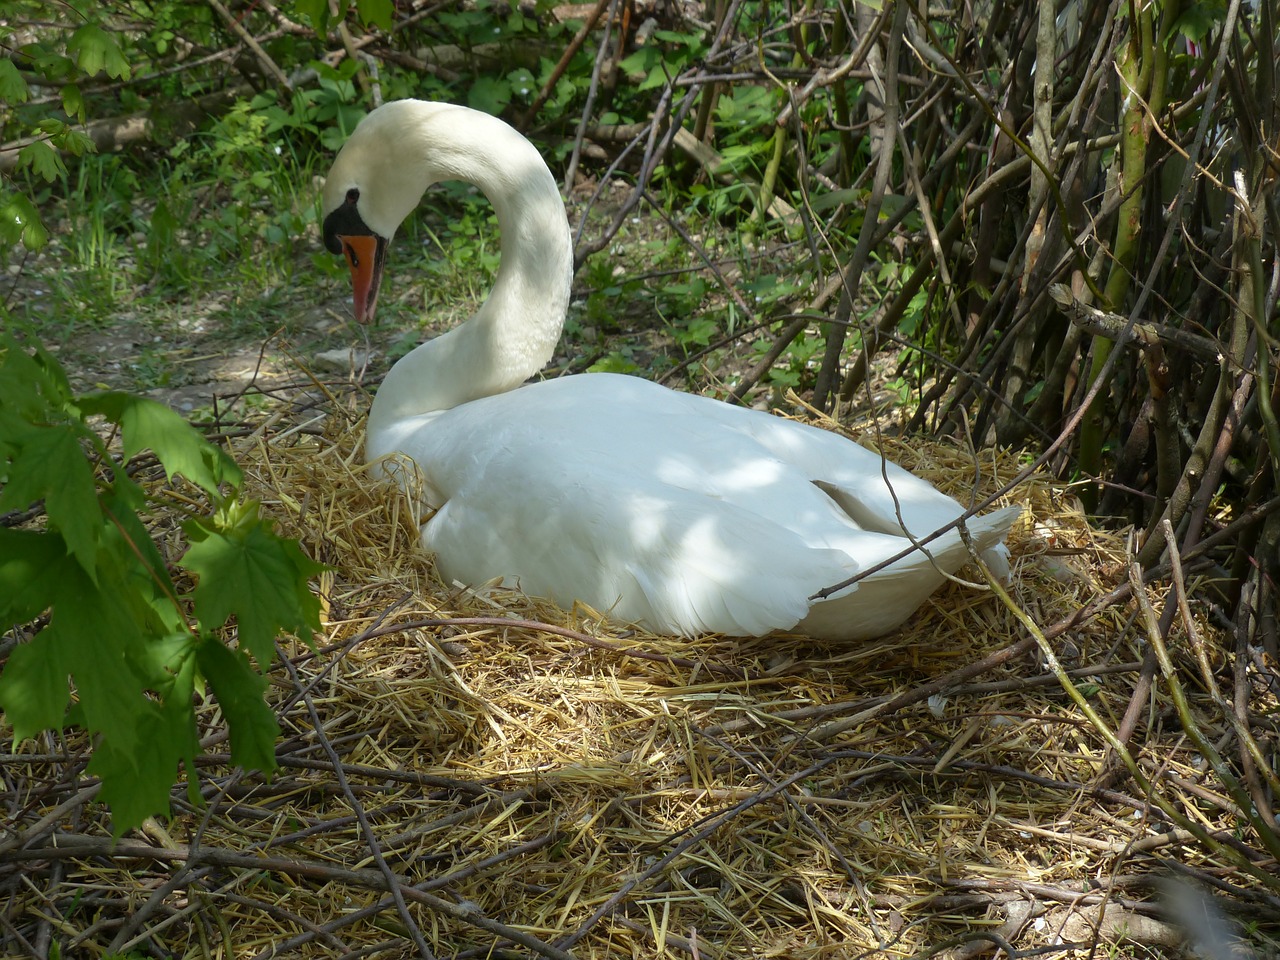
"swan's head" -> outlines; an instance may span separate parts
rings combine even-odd
[[[426,187],[448,175],[434,156],[442,140],[441,117],[464,108],[415,100],[404,100],[386,103],[363,118],[337,155],[322,191],[323,240],[328,251],[345,256],[352,274],[355,318],[363,324],[372,321],[388,246],[398,226],[416,206]]]

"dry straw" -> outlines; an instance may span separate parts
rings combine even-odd
[[[203,808],[175,790],[176,817],[111,846],[108,822],[83,774],[84,746],[53,740],[22,745],[3,761],[9,819],[0,866],[6,900],[0,930],[6,953],[61,946],[62,956],[132,955],[244,958],[280,956],[833,957],[979,956],[1005,949],[1041,956],[1085,956],[1093,943],[1120,944],[1118,955],[1173,953],[1183,931],[1160,911],[1155,881],[1169,872],[1196,879],[1259,944],[1274,946],[1280,905],[1275,859],[1213,764],[1194,748],[1164,680],[1157,680],[1130,745],[1138,778],[1127,771],[1097,725],[1114,730],[1129,705],[1148,640],[1141,613],[1129,599],[1125,538],[1089,528],[1070,493],[1039,476],[1013,492],[1028,514],[1012,536],[1015,574],[1007,598],[949,585],[895,636],[844,648],[793,636],[677,640],[619,628],[591,610],[564,611],[499,589],[469,590],[437,582],[416,544],[415,519],[395,492],[371,482],[359,458],[360,424],[344,400],[309,432],[272,426],[238,442],[235,451],[269,513],[332,571],[319,582],[326,618],[317,653],[292,640],[270,678],[283,732],[274,780],[227,768],[217,704],[204,705]],[[1240,735],[1215,698],[1234,700],[1224,652],[1235,646],[1194,607],[1206,676],[1178,620],[1167,643],[1194,721],[1231,767]],[[962,499],[995,491],[1022,466],[1016,454],[885,439],[887,454]],[[1276,698],[1261,672],[1244,685],[1261,750],[1274,750]],[[1162,610],[1167,586],[1148,586],[1149,603]]]

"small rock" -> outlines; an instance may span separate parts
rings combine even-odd
[[[346,373],[354,370],[358,371],[364,369],[368,365],[370,358],[370,352],[353,348],[338,348],[317,353],[313,358],[313,366],[318,369],[328,369]]]

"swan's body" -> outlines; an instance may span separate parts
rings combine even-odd
[[[888,566],[822,601],[812,595],[902,552],[915,539],[924,539],[965,513],[955,500],[855,443],[825,431],[626,377],[592,373],[520,386],[552,356],[567,307],[573,261],[568,226],[555,183],[536,149],[503,122],[463,107],[399,100],[375,110],[362,122],[336,159],[324,192],[326,244],[351,262],[358,320],[374,309],[386,244],[430,183],[460,178],[478,185],[496,207],[502,236],[502,262],[493,292],[471,320],[415,349],[395,365],[377,393],[369,419],[366,454],[371,461],[398,453],[414,460],[429,513],[421,538],[446,580],[478,585],[496,579],[569,608],[577,600],[620,619],[679,636],[712,631],[744,636],[789,629],[832,640],[870,638],[897,628],[970,554],[955,529]],[[974,544],[997,572],[1008,572],[1002,540],[1018,510],[1013,508],[967,522]]]

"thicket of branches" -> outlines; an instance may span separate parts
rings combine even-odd
[[[706,312],[730,304],[737,325],[693,336],[694,311],[673,318],[705,352],[734,350],[744,337],[758,341],[751,368],[732,387],[737,399],[801,355],[799,387],[823,411],[871,400],[874,379],[893,369],[915,392],[905,428],[1022,448],[1068,480],[1099,520],[1132,524],[1137,565],[1170,590],[1118,739],[1125,742],[1141,723],[1179,605],[1190,593],[1232,630],[1236,646],[1218,658],[1197,650],[1199,675],[1235,753],[1225,759],[1190,733],[1232,795],[1222,801],[1262,839],[1255,862],[1278,851],[1275,718],[1250,716],[1250,704],[1274,701],[1278,650],[1272,583],[1280,557],[1280,432],[1273,358],[1280,271],[1278,4],[1206,1],[920,4],[708,2],[704,5],[613,0],[570,6],[363,0],[351,6],[308,0],[276,6],[266,0],[100,4],[71,0],[66,25],[39,16],[41,4],[20,2],[1,17],[0,97],[19,74],[34,96],[2,113],[0,210],[35,211],[8,196],[60,189],[47,151],[85,149],[78,121],[101,150],[137,145],[158,154],[237,103],[323,165],[363,107],[400,96],[445,97],[501,113],[543,145],[567,184],[626,182],[623,199],[581,233],[577,256],[585,274],[641,206],[667,218],[713,286]],[[741,233],[802,282],[805,298],[757,298],[751,258],[735,271],[682,227],[681,205]],[[257,185],[229,188],[218,173],[204,195],[224,204],[251,204]],[[0,215],[0,253],[30,232]],[[1099,604],[1132,599],[1124,583]]]

